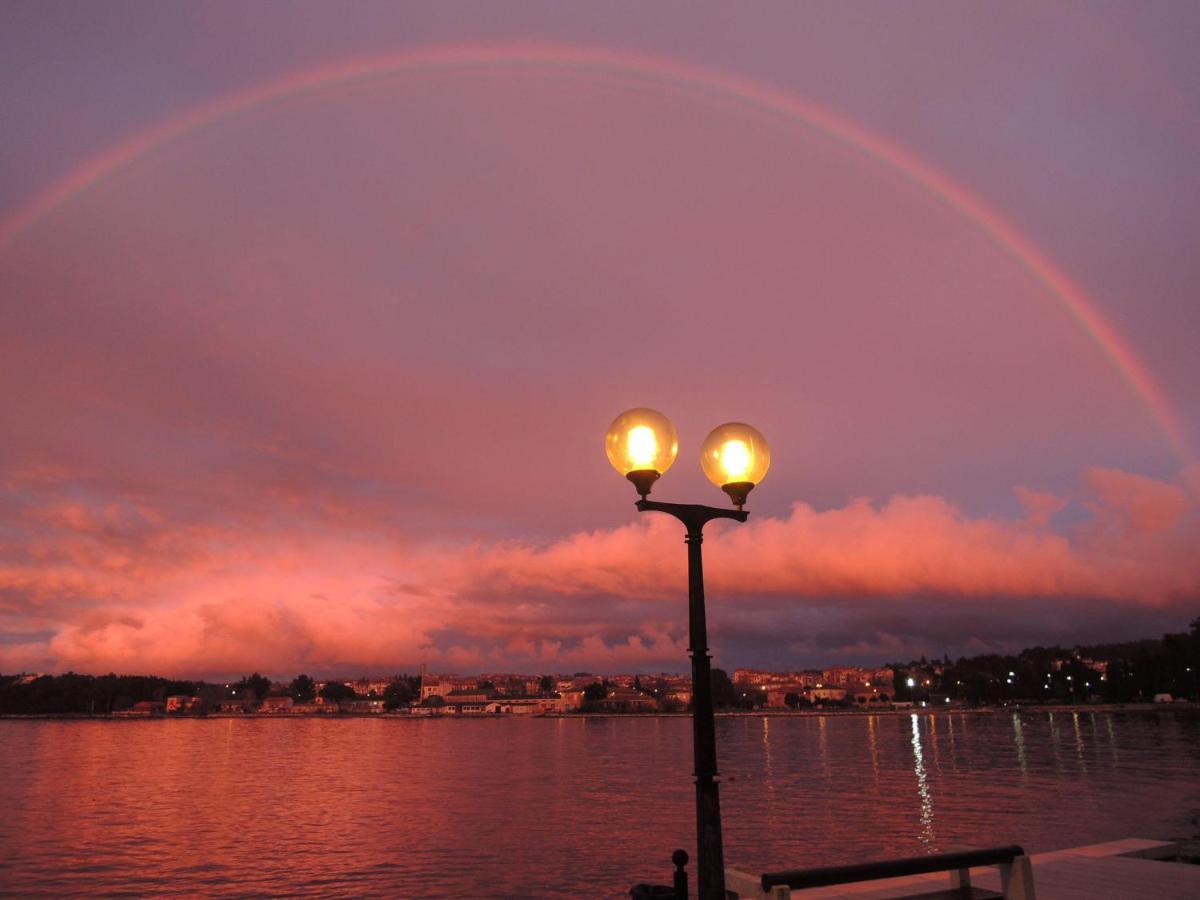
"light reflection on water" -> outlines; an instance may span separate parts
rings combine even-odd
[[[917,792],[920,802],[920,828],[919,839],[926,848],[933,848],[936,844],[933,826],[933,803],[925,768],[920,736],[921,717],[916,714],[911,714],[912,738],[911,742],[914,761],[914,772],[917,784]]]
[[[133,894],[345,896],[624,896],[634,881],[670,882],[670,851],[693,846],[694,818],[690,721],[685,718],[626,717],[558,720],[414,721],[391,719],[231,719],[127,721],[0,721],[0,756],[6,764],[0,799],[0,895]],[[845,862],[977,845],[1020,843],[1033,852],[1124,837],[1191,837],[1200,807],[1200,719],[1188,712],[1049,714],[1025,712],[717,719],[726,854],[729,864],[753,870]]]
[[[1012,717],[1014,736],[1014,743],[1016,751],[1018,763],[1022,779],[1022,783],[1026,783],[1027,769],[1025,754],[1025,746],[1021,715],[1019,712],[1013,712]]]

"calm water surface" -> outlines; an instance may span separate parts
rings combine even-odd
[[[92,721],[0,721],[0,893],[8,895],[236,895],[448,897],[625,896],[634,881],[669,883],[671,850],[692,847],[694,820],[688,719],[627,717],[555,720],[247,719]],[[1200,719],[1193,713],[1064,712],[717,719],[727,864],[756,871],[1014,842],[1034,852],[1124,837],[1191,837],[1200,813]]]

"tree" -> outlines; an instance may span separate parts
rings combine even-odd
[[[252,675],[243,677],[240,681],[233,685],[237,698],[247,698],[247,692],[253,692],[253,699],[257,700],[266,697],[271,687],[271,680],[255,671]]]
[[[301,674],[292,681],[289,688],[289,693],[297,703],[310,703],[314,698],[316,694],[315,682],[306,674]]]
[[[406,676],[398,676],[389,683],[383,692],[384,709],[392,710],[409,704],[417,695],[417,690],[413,679]]]
[[[607,696],[607,690],[601,682],[594,682],[584,687],[583,696],[585,701],[592,702],[604,700]]]
[[[355,699],[356,695],[354,689],[345,684],[340,682],[329,681],[325,684],[320,693],[321,697],[327,700],[336,702],[347,701]]]
[[[746,689],[737,693],[737,704],[740,708],[749,709],[759,708],[765,705],[767,701],[767,694],[760,689],[752,686],[743,685]]]
[[[721,669],[711,669],[711,689],[714,708],[731,707],[736,706],[737,698],[736,691],[727,673]]]
[[[787,707],[794,709],[799,707],[801,699],[799,695],[793,692],[785,693],[784,702]]]
[[[554,681],[552,677],[548,675],[543,675],[540,679],[540,689],[542,693],[547,694],[554,692]]]

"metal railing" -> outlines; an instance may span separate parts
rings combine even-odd
[[[1020,846],[1013,845],[1003,847],[938,854],[904,859],[768,873],[761,875],[762,891],[768,891],[777,886],[785,886],[794,889],[818,887],[862,881],[900,877],[943,871],[964,870],[980,866],[1011,864],[1014,859],[1026,855]]]

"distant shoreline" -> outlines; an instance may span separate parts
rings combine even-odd
[[[249,713],[216,713],[199,716],[195,715],[33,714],[0,714],[0,720],[72,720],[95,721],[199,720],[208,719],[233,720],[244,719],[271,720],[320,719],[328,720],[349,719],[377,719],[423,721],[458,721],[536,719],[570,720],[607,719],[691,718],[690,712],[665,713],[661,712],[631,713],[600,712],[533,715],[487,714],[416,715],[395,712],[377,713]],[[1176,710],[1192,711],[1200,708],[1200,704],[1189,702],[1143,703],[1014,705],[1002,707],[917,707],[905,709],[847,710],[722,710],[714,712],[717,718],[801,718],[933,715],[940,714],[989,715],[1016,712],[1041,713],[1070,712],[1166,712]]]

